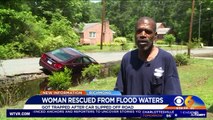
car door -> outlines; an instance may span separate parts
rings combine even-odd
[[[84,67],[83,61],[82,57],[81,57],[74,59],[70,66],[71,70],[72,68],[73,73],[80,73]]]
[[[83,68],[84,68],[88,67],[92,62],[91,61],[88,57],[84,56],[83,58],[82,56]]]

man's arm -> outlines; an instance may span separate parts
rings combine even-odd
[[[181,95],[182,93],[181,89],[180,82],[177,69],[175,61],[173,57],[172,56],[168,58],[166,68],[166,74],[164,84],[164,89],[163,94],[177,95]]]
[[[124,76],[125,72],[124,67],[124,63],[125,65],[124,60],[122,60],[121,63],[119,74],[118,73],[117,79],[114,90],[119,91],[120,91],[122,95],[126,94],[126,89],[125,80],[124,82],[125,78],[125,74]]]

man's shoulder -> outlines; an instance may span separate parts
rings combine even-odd
[[[134,53],[134,55],[137,54],[138,50],[136,49],[132,50],[131,50],[124,54],[123,59],[125,59],[130,58]]]
[[[166,57],[173,57],[172,54],[167,51],[160,48],[159,49],[160,52],[159,52],[161,56]]]
[[[160,58],[164,61],[170,63],[171,61],[175,61],[174,56],[170,53],[167,51],[160,48],[159,49],[160,52],[159,53]]]

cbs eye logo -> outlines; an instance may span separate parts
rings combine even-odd
[[[176,98],[175,96],[174,103],[176,106],[182,106],[184,102],[184,100],[181,96],[177,96]]]

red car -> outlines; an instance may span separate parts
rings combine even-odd
[[[51,72],[56,71],[62,71],[65,67],[72,69],[73,73],[80,73],[83,69],[83,68],[87,67],[91,64],[98,64],[98,62],[97,62],[92,58],[72,48],[66,47],[67,48],[63,48],[57,49],[53,51],[42,54],[42,55],[39,62],[40,66],[41,66],[45,69]]]

